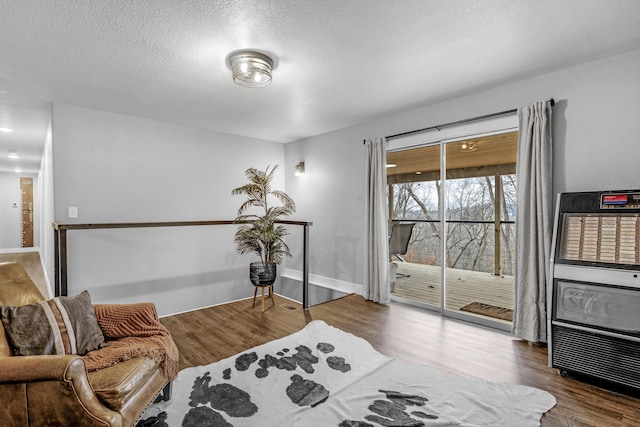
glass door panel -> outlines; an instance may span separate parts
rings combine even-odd
[[[515,147],[517,140],[513,139],[514,151],[506,154],[502,145],[503,159],[494,155],[501,150],[493,144],[503,144],[503,140],[487,141],[477,138],[469,140],[446,143],[446,149],[445,234],[445,309],[457,315],[490,323],[497,322],[509,325],[513,315],[514,281],[512,276],[514,255],[515,179]]]
[[[398,253],[391,253],[392,299],[427,308],[440,310],[442,294],[441,280],[442,228],[440,222],[440,201],[441,193],[440,170],[440,144],[420,148],[387,153],[387,177],[389,188],[390,214],[390,252],[396,252],[395,248],[404,246],[395,241],[394,224],[414,224],[406,248]]]

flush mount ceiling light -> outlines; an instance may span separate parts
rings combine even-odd
[[[274,62],[272,58],[265,54],[256,51],[246,50],[231,52],[227,58],[227,65],[231,68],[234,82],[240,86],[253,88],[258,87],[263,87],[271,83],[272,77],[272,71],[274,68]]]
[[[7,133],[12,133],[13,131],[13,129],[5,127],[0,127],[0,132]]]
[[[8,157],[13,159],[17,159],[18,157],[17,151],[12,149],[10,149],[9,152]]]
[[[468,152],[472,152],[476,150],[477,149],[477,145],[475,143],[471,142],[467,143],[465,142],[461,144],[461,149],[464,151]]]

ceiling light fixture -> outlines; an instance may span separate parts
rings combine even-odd
[[[0,127],[0,132],[8,133],[12,133],[13,131],[13,129],[4,127]]]
[[[272,82],[272,71],[274,68],[274,63],[273,59],[265,54],[256,51],[246,50],[241,50],[230,53],[227,58],[227,65],[231,68],[234,82],[240,86],[252,88],[266,86]]]
[[[468,152],[472,152],[476,150],[477,149],[477,145],[475,143],[471,142],[467,143],[462,143],[461,148],[464,151]]]
[[[8,157],[13,159],[17,159],[18,157],[17,151],[13,149],[10,149],[9,152]]]

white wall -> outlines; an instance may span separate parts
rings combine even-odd
[[[159,221],[233,218],[239,202],[230,195],[230,190],[244,183],[243,171],[250,166],[263,167],[269,164],[282,164],[274,187],[283,188],[294,198],[298,209],[294,219],[314,221],[310,231],[310,266],[313,282],[311,302],[317,303],[363,287],[363,235],[364,149],[362,139],[397,133],[506,110],[554,97],[554,191],[640,188],[636,164],[640,151],[640,50],[630,52],[412,110],[293,143],[283,145],[55,103],[53,110],[53,156],[55,167],[55,221],[72,222],[66,216],[68,205],[80,208],[78,222]],[[245,280],[248,257],[236,256],[232,240],[233,228],[195,230],[69,232],[70,262],[70,294],[88,287],[99,302],[148,299],[156,302],[162,314],[244,297],[252,290]],[[294,256],[285,262],[291,271],[302,270],[300,230],[293,230],[289,242]],[[299,299],[299,282],[291,273],[279,289]],[[303,177],[293,177],[293,166],[303,159],[307,170]]]
[[[38,247],[40,243],[39,214],[39,193],[38,176],[30,174],[6,173],[0,173],[0,195],[2,195],[0,202],[0,249],[14,249],[22,247],[22,230],[20,177],[29,177],[33,178],[33,215],[34,230],[33,231],[34,247]]]
[[[233,219],[243,199],[231,195],[231,190],[245,183],[244,171],[249,167],[264,167],[284,162],[284,148],[282,144],[190,128],[129,116],[61,104],[53,104],[53,149],[56,222],[75,223],[150,222]],[[146,300],[154,302],[160,314],[167,314],[251,296],[254,289],[248,280],[248,264],[255,258],[236,254],[233,239],[234,226],[212,226],[151,229],[68,231],[69,264],[69,295],[88,288],[95,302],[124,302]],[[284,173],[281,167],[274,182],[274,188],[284,188]],[[78,219],[67,218],[68,206],[78,207]]]
[[[40,240],[40,252],[45,278],[49,286],[50,295],[54,294],[53,286],[54,284],[54,262],[53,233],[52,224],[54,221],[54,195],[53,172],[53,155],[51,118],[50,117],[43,151],[41,163],[38,179],[40,191],[39,204],[40,222],[39,226],[41,239]]]
[[[20,179],[19,175],[14,173],[0,173],[0,194],[2,194],[2,199],[0,203],[0,248],[21,248],[21,233],[20,216],[21,212]]]
[[[363,139],[394,134],[511,109],[551,98],[556,100],[554,111],[554,188],[555,192],[570,191],[640,188],[640,174],[637,166],[640,155],[640,49],[601,60],[576,66],[481,92],[389,116],[348,128],[289,144],[285,148],[285,162],[289,167],[304,159],[307,173],[304,179],[294,179],[292,172],[287,176],[287,191],[297,203],[299,216],[315,223],[311,228],[311,273],[351,282],[355,290],[363,283],[363,203],[365,150],[362,143]],[[301,265],[295,258],[287,264],[293,269],[300,269]]]
[[[352,292],[361,292],[363,270],[357,267],[363,265],[363,209],[365,187],[362,178],[364,171],[364,148],[361,136],[355,128],[348,129],[323,135],[307,140],[287,144],[285,149],[287,170],[286,191],[296,201],[298,219],[314,222],[309,231],[310,247],[310,271],[313,275],[310,291],[310,304],[316,304]],[[286,268],[302,271],[302,259],[301,238],[292,234],[289,244],[292,250],[292,257],[286,260]],[[295,299],[301,300],[300,282],[288,278],[277,291]],[[292,167],[300,161],[305,161],[305,174],[297,178]],[[325,286],[338,291],[327,293]]]

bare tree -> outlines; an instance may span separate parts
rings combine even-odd
[[[456,179],[447,181],[447,209],[446,258],[444,265],[455,268],[492,272],[494,264],[492,248],[495,242],[492,222],[497,214],[502,219],[513,219],[515,208],[515,176],[507,175],[503,181],[502,202],[502,212],[495,213],[495,180],[491,177]],[[441,186],[439,181],[397,184],[394,188],[394,217],[410,220],[427,220],[423,222],[419,221],[416,225],[407,257],[408,261],[432,264],[436,264],[441,252],[442,229],[437,220],[438,216]],[[513,226],[505,225],[502,235],[504,251],[504,274],[512,274],[513,244]]]

